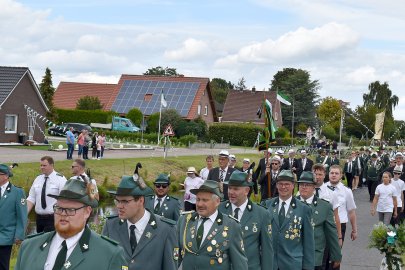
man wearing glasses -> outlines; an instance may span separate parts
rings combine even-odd
[[[223,193],[223,196],[226,201],[228,198],[228,186],[227,184],[232,173],[235,169],[231,167],[227,166],[229,165],[229,152],[226,150],[221,150],[219,154],[218,160],[219,166],[212,169],[210,171],[208,175],[208,180],[213,180],[217,182],[219,182],[220,192]]]
[[[259,183],[261,191],[261,201],[272,198],[278,194],[278,190],[276,188],[276,183],[278,176],[280,172],[281,163],[281,159],[277,156],[274,156],[266,165],[266,169],[264,174],[262,174],[261,179],[260,177]]]
[[[57,199],[56,203],[53,207],[55,215],[55,231],[36,235],[24,241],[19,252],[16,265],[14,270],[39,269],[51,270],[70,269],[95,269],[99,270],[120,269],[127,269],[123,249],[115,242],[105,237],[102,237],[89,229],[86,225],[87,221],[90,216],[92,209],[98,207],[98,202],[94,197],[94,191],[85,183],[76,179],[70,179],[64,186],[59,195],[48,194],[51,197]]]
[[[25,230],[27,223],[27,209],[25,203],[25,195],[23,189],[16,187],[9,182],[9,178],[13,176],[13,175],[8,166],[4,164],[0,164],[0,238],[0,270],[9,270],[9,262],[13,243],[19,244],[25,237]]]
[[[177,221],[179,218],[181,205],[178,199],[174,197],[168,195],[170,187],[170,179],[168,175],[164,174],[159,174],[154,183],[155,195],[151,196],[145,198],[145,208],[146,208],[155,214],[159,215],[172,220]]]
[[[272,235],[274,255],[273,258],[273,270],[296,269],[314,269],[315,246],[314,245],[314,233],[312,223],[312,211],[310,207],[293,196],[294,186],[294,174],[289,170],[282,170],[277,178],[277,188],[280,196],[266,201],[264,203],[272,215],[271,220],[271,226],[270,231]]]
[[[84,160],[82,159],[75,159],[72,164],[71,168],[73,176],[75,179],[86,182],[91,182],[91,183],[94,187],[96,194],[95,196],[98,201],[99,199],[99,195],[96,181],[95,179],[91,179],[91,176],[87,174],[86,175],[85,169],[86,171],[86,165]]]
[[[115,196],[114,201],[118,211],[118,217],[114,217],[108,220],[104,226],[102,234],[118,242],[125,250],[125,258],[128,264],[130,270],[146,269],[173,270],[177,269],[177,262],[179,255],[179,250],[177,246],[177,239],[175,227],[176,222],[161,216],[156,215],[144,207],[145,201],[145,196],[149,196],[153,194],[153,190],[143,184],[141,185],[130,176],[123,176],[116,191],[108,191]]]

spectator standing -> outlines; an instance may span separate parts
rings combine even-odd
[[[93,134],[91,146],[92,148],[92,159],[96,159],[97,151],[97,141],[98,133],[96,132]]]
[[[192,189],[198,189],[204,182],[204,180],[198,176],[194,167],[189,167],[187,171],[187,176],[184,182],[185,195],[184,196],[184,211],[187,211],[196,210],[196,195],[195,195],[189,191]]]
[[[84,144],[85,130],[83,129],[79,135],[77,139],[78,149],[78,158],[81,158],[83,151]]]
[[[88,160],[89,159],[88,156],[89,147],[91,144],[92,139],[91,138],[89,135],[88,131],[86,129],[84,139],[83,154],[83,158],[84,160]]]
[[[214,158],[213,155],[208,155],[206,158],[206,167],[200,170],[200,176],[204,181],[208,179],[208,176],[209,172],[213,167]]]
[[[98,138],[99,143],[101,148],[100,153],[100,158],[103,158],[104,150],[105,150],[105,146],[106,136],[104,132],[102,132],[102,133]]]
[[[378,185],[375,191],[375,195],[372,203],[371,210],[371,214],[373,217],[377,211],[378,213],[379,222],[383,222],[386,226],[390,224],[391,217],[397,218],[397,203],[396,190],[394,186],[390,184],[392,176],[390,172],[384,172],[382,177],[383,183]]]
[[[72,159],[72,157],[74,149],[75,137],[73,133],[73,127],[70,127],[66,134],[66,142],[68,150],[67,151],[67,159],[70,160]]]

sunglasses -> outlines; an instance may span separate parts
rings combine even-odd
[[[155,187],[158,188],[167,188],[168,186],[168,184],[155,184]]]
[[[393,174],[397,175],[401,175],[401,173],[399,172],[394,172]]]
[[[279,163],[271,163],[271,165],[279,165]]]

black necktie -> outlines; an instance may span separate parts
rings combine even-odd
[[[160,206],[161,202],[161,198],[158,198],[157,201],[158,201],[154,209],[154,213],[157,214],[159,213],[160,208],[161,204]]]
[[[210,218],[202,218],[202,222],[201,222],[199,227],[198,228],[197,233],[197,237],[196,241],[197,243],[197,247],[199,248],[201,244],[203,235],[204,233],[204,223]]]
[[[61,245],[62,245],[62,249],[59,252],[56,258],[55,263],[52,269],[53,270],[61,270],[66,260],[67,252],[66,240],[64,240]]]
[[[224,178],[224,170],[220,169],[220,174],[219,178],[220,182],[223,182]]]
[[[285,217],[285,207],[286,203],[284,202],[282,202],[281,208],[279,212],[279,224],[282,225],[284,221]]]
[[[132,251],[133,253],[136,248],[137,244],[135,233],[136,226],[135,225],[131,225],[130,228],[130,243]]]
[[[45,176],[45,180],[42,188],[41,197],[41,205],[44,210],[47,206],[46,199],[46,187],[47,181],[49,177],[47,176]]]
[[[239,220],[239,214],[240,208],[236,208],[234,211],[234,218],[238,220]]]
[[[336,187],[332,186],[328,186],[328,188],[332,190],[333,191],[334,191]]]
[[[318,198],[319,196],[319,192],[320,188],[319,187],[315,188],[316,190],[316,194],[315,194]]]

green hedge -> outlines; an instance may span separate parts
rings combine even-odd
[[[213,140],[218,143],[222,142],[227,144],[228,142],[232,145],[239,146],[251,146],[255,143],[257,136],[258,132],[261,132],[263,128],[259,126],[252,124],[231,124],[219,123],[215,123],[209,127],[208,132],[208,136],[209,140]]]
[[[65,123],[70,122],[87,124],[94,123],[104,123],[104,124],[113,122],[111,117],[119,115],[115,112],[111,111],[91,110],[93,111],[83,110],[76,110],[60,109],[56,109],[57,114],[59,123]]]

